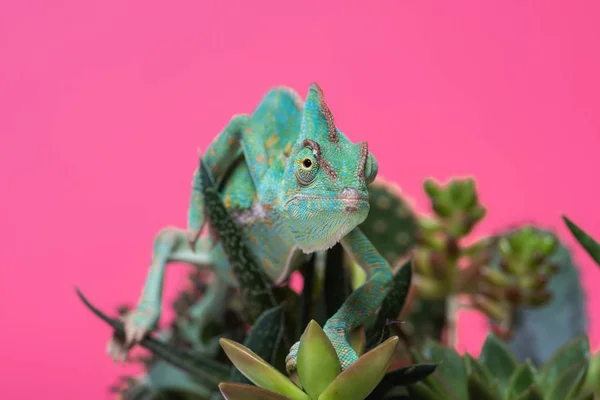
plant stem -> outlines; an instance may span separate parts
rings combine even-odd
[[[446,300],[446,345],[451,348],[456,348],[458,340],[457,339],[457,323],[459,307],[459,299],[457,294],[451,293]]]

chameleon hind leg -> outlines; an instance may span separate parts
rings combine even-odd
[[[147,333],[155,327],[160,316],[164,278],[167,265],[172,262],[187,262],[198,268],[211,268],[212,264],[209,253],[204,251],[195,251],[190,248],[187,239],[186,232],[176,227],[169,227],[160,231],[154,241],[154,248],[151,263],[143,290],[137,306],[134,310],[126,315],[124,319],[125,329],[125,343],[114,337],[108,342],[107,351],[114,361],[124,359],[129,348],[140,341]],[[201,247],[204,242],[197,242],[197,247]]]
[[[367,279],[360,287],[353,291],[340,308],[326,323],[323,329],[330,340],[338,356],[342,370],[347,368],[359,358],[350,344],[349,339],[350,333],[364,324],[375,312],[381,305],[393,278],[392,270],[389,264],[378,252],[372,244],[359,228],[355,228],[340,241],[347,253],[364,269],[367,275]],[[296,370],[296,364],[299,346],[299,341],[292,347],[286,359],[286,368],[290,373]]]

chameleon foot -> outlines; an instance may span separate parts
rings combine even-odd
[[[142,306],[137,309],[129,313],[122,318],[125,330],[125,338],[114,335],[110,340],[107,346],[107,352],[115,362],[123,361],[127,358],[127,354],[130,349],[137,344],[153,329],[159,317],[158,308],[146,306]]]
[[[358,355],[349,343],[347,332],[349,331],[342,326],[331,326],[328,322],[323,329],[325,333],[331,342],[335,350],[339,360],[342,371],[347,368],[358,359]],[[296,342],[291,348],[287,357],[286,358],[286,368],[288,373],[291,374],[295,372],[297,368],[297,357],[300,343]]]

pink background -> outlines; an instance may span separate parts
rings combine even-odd
[[[480,234],[518,222],[531,221],[556,229],[575,251],[588,295],[593,347],[600,346],[599,294],[600,272],[566,233],[559,216],[563,211],[599,238],[598,153],[600,149],[600,103],[599,2],[590,1],[378,1],[376,7],[364,7],[365,1],[321,2],[242,1],[199,2],[67,1],[4,1],[0,5],[0,175],[2,185],[0,275],[0,314],[2,318],[0,397],[14,399],[53,398],[107,399],[106,387],[127,368],[113,365],[104,352],[110,330],[79,304],[72,287],[75,283],[100,307],[111,312],[117,304],[136,300],[144,280],[154,234],[164,225],[184,225],[197,147],[203,149],[236,112],[251,112],[267,89],[278,84],[293,86],[304,96],[312,80],[323,86],[340,128],[355,140],[367,139],[379,161],[381,174],[398,182],[422,210],[428,210],[421,184],[428,175],[444,180],[454,175],[475,175],[489,215],[479,230]],[[461,346],[476,352],[485,334],[478,319],[471,319],[469,329],[462,329]],[[167,281],[169,302],[186,269],[172,267]]]

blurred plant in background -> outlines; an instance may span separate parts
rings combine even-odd
[[[396,186],[379,178],[370,187],[371,210],[361,229],[394,268],[394,282],[377,315],[351,337],[360,359],[349,369],[340,373],[336,356],[320,328],[355,288],[364,282],[364,272],[336,245],[323,257],[313,257],[300,271],[304,285],[298,294],[289,288],[262,287],[264,280],[258,279],[259,269],[222,204],[214,183],[204,180],[208,219],[238,267],[251,272],[242,285],[242,290],[230,295],[226,326],[213,329],[224,351],[210,357],[195,350],[203,339],[196,334],[194,309],[210,279],[210,274],[192,273],[189,285],[174,303],[176,318],[167,328],[156,332],[141,343],[151,354],[131,361],[143,364],[145,373],[138,377],[125,377],[114,389],[122,399],[371,399],[593,399],[593,393],[600,393],[600,356],[592,356],[587,339],[584,300],[577,269],[568,250],[553,232],[528,224],[478,238],[469,237],[488,212],[479,200],[474,179],[460,178],[444,184],[428,179],[423,187],[431,203],[432,215],[420,215],[411,209],[410,202]],[[456,314],[464,307],[477,310],[489,318],[491,331],[478,358],[456,353]],[[600,265],[600,245],[565,216],[565,224],[594,260]],[[291,344],[301,340],[298,375],[287,376],[284,359]],[[113,327],[117,336],[123,334],[122,323],[103,314],[80,295],[89,308]],[[252,293],[272,293],[270,297],[252,298]],[[247,304],[253,304],[250,316]]]

